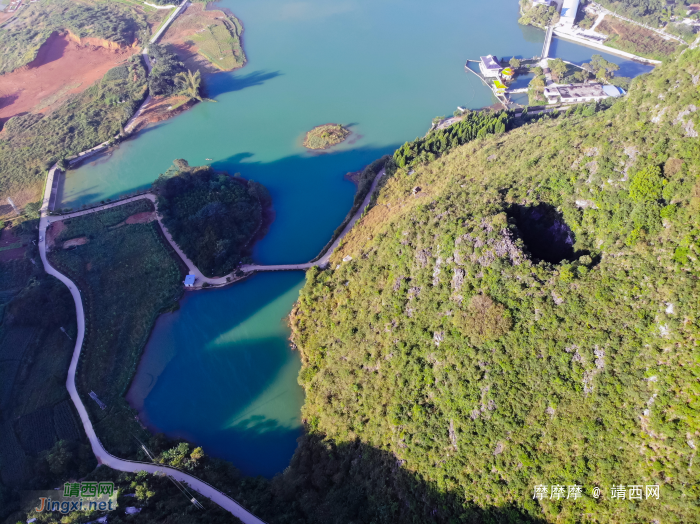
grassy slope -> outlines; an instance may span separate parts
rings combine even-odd
[[[192,39],[197,46],[198,52],[206,58],[217,68],[224,71],[228,71],[244,66],[246,59],[241,44],[242,26],[236,17],[230,15],[226,15],[216,24],[209,25],[203,32],[193,35]]]
[[[372,209],[335,254],[330,267],[342,266],[339,270],[311,271],[293,318],[294,340],[304,356],[300,380],[307,394],[303,415],[311,432],[357,454],[353,441],[394,456],[436,491],[436,497],[414,501],[406,490],[398,495],[405,503],[385,508],[375,484],[391,483],[396,473],[376,467],[355,488],[365,494],[363,509],[380,523],[414,518],[444,522],[479,511],[508,520],[625,522],[640,521],[688,522],[698,520],[696,480],[699,472],[689,441],[698,433],[697,368],[693,366],[699,333],[697,304],[700,248],[700,154],[698,142],[672,121],[700,97],[691,75],[699,75],[700,50],[637,80],[628,98],[602,113],[543,122],[467,144],[434,162],[395,172]],[[576,236],[570,260],[554,264],[537,260],[520,237],[527,233],[526,222],[516,223],[516,206],[531,207],[540,204],[553,206]],[[609,499],[612,484],[661,484],[661,499],[623,504]],[[532,500],[534,484],[582,485],[587,494],[580,501]],[[489,295],[496,304],[475,317],[473,296]],[[306,442],[295,459],[324,452]],[[317,494],[333,488],[314,482],[306,491]],[[589,496],[594,485],[603,488],[598,502]],[[329,473],[327,484],[339,489],[344,485]],[[576,200],[594,202],[599,209],[578,207]],[[699,129],[697,112],[684,116]],[[638,175],[653,171],[659,165],[663,177]],[[297,461],[285,476],[300,475]],[[499,513],[505,507],[515,508],[508,518]],[[354,257],[351,263],[339,262],[346,254]],[[335,451],[336,465],[345,454]]]
[[[76,380],[78,389],[89,412],[97,433],[107,449],[118,455],[130,455],[136,443],[131,434],[147,439],[149,434],[140,428],[133,419],[134,414],[123,397],[128,388],[153,325],[159,313],[175,306],[182,289],[183,272],[161,232],[157,222],[116,226],[124,221],[129,215],[153,209],[150,202],[142,200],[133,203],[71,220],[58,238],[59,242],[87,235],[90,240],[88,243],[71,250],[55,250],[50,253],[51,263],[75,282],[81,290],[86,314],[86,336]],[[109,408],[102,412],[86,394],[93,390]]]

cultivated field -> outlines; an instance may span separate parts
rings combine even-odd
[[[83,443],[82,429],[79,425],[65,387],[67,373],[76,334],[75,311],[69,291],[57,280],[47,275],[26,257],[0,262],[0,479],[4,484],[20,488],[43,474],[44,455],[61,439],[74,446]],[[20,241],[27,242],[26,235],[19,234]]]
[[[243,66],[246,60],[241,44],[242,24],[232,15],[216,10],[205,10],[204,4],[198,3],[191,6],[171,25],[161,43],[171,45],[173,49],[183,61],[188,69],[198,69],[204,72],[210,72],[222,70],[229,71]]]
[[[134,420],[134,413],[124,398],[155,320],[160,313],[175,306],[182,290],[183,270],[178,259],[173,256],[157,222],[129,223],[128,217],[153,210],[152,202],[140,200],[123,206],[64,221],[65,228],[56,236],[56,248],[48,254],[51,263],[79,286],[83,298],[86,317],[86,335],[76,379],[76,384],[99,436],[106,448],[117,455],[129,455],[136,443],[132,435],[147,439],[149,435]],[[68,240],[87,236],[87,243],[65,250],[60,247]],[[102,411],[87,394],[93,390],[108,407]]]

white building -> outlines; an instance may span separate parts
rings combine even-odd
[[[553,5],[553,0],[532,0],[533,6],[541,5],[548,6],[546,7]]]
[[[621,96],[621,92],[617,87],[612,85],[590,84],[570,84],[572,85],[551,86],[544,88],[544,94],[549,103],[556,103],[560,98],[563,103],[598,101],[610,97],[616,97]]]
[[[577,13],[579,5],[579,0],[564,0],[560,15],[560,20],[559,24],[562,26],[570,29],[573,28]]]
[[[493,77],[498,78],[500,74],[502,68],[499,62],[497,57],[493,55],[481,56],[480,59],[479,66],[481,74],[485,77]]]
[[[184,282],[185,287],[194,287],[195,281],[195,275],[193,274],[188,274],[185,279]]]

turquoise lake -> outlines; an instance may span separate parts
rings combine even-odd
[[[230,9],[242,20],[248,64],[239,71],[206,77],[209,95],[219,103],[202,103],[174,119],[149,127],[108,155],[69,173],[60,191],[61,207],[76,207],[146,187],[177,158],[185,158],[192,166],[205,164],[261,182],[271,191],[276,217],[267,236],[255,247],[254,258],[259,263],[303,263],[318,254],[351,206],[355,187],[342,177],[395,150],[401,143],[426,133],[434,116],[449,115],[459,106],[479,108],[496,102],[476,77],[463,71],[464,61],[484,55],[531,57],[540,54],[544,32],[517,24],[518,6],[516,0],[495,0],[491,2],[444,0],[428,4],[410,0],[341,0],[335,1],[225,0],[216,4]],[[261,274],[230,288],[186,294],[179,311],[159,317],[128,396],[152,430],[183,437],[203,447],[207,453],[230,460],[245,473],[271,476],[287,467],[301,432],[300,410],[304,394],[295,380],[300,366],[298,355],[289,348],[285,320],[303,284],[303,273]],[[300,144],[305,132],[317,125],[332,122],[352,126],[351,139],[326,153],[309,153]],[[552,54],[577,63],[588,61],[597,51],[554,39]],[[607,59],[621,64],[620,75],[635,76],[651,68],[604,54]]]

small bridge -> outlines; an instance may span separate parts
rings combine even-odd
[[[541,57],[543,59],[549,58],[549,53],[553,36],[554,25],[549,24],[546,30],[545,39],[542,50]]]

